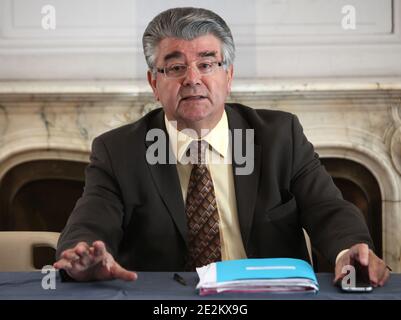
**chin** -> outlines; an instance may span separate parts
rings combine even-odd
[[[188,122],[196,122],[201,121],[207,118],[209,116],[207,115],[191,114],[190,115],[186,115],[182,116],[182,120],[183,119]]]
[[[191,107],[186,107],[181,109],[180,116],[184,120],[193,122],[200,121],[209,117],[211,113],[209,108],[205,106],[189,106]]]

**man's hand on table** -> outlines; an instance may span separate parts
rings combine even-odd
[[[342,273],[343,267],[347,265],[354,265],[356,261],[362,266],[368,267],[368,271],[370,282],[373,287],[382,286],[386,283],[389,278],[390,274],[390,270],[383,260],[376,256],[375,253],[365,244],[361,243],[353,246],[342,255],[341,256],[336,263],[335,269],[335,273],[334,284],[341,280],[346,274]]]
[[[91,247],[85,242],[78,243],[74,248],[63,251],[59,260],[52,265],[57,269],[64,269],[70,277],[78,281],[104,280],[119,279],[130,281],[137,280],[137,274],[122,267],[117,263],[109,252],[107,252],[105,245],[102,241],[94,241]]]

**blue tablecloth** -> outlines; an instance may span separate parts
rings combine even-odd
[[[56,279],[56,289],[43,290],[42,285],[42,280],[45,275],[39,272],[2,272],[0,276],[0,299],[39,299],[43,300],[62,299],[73,299],[77,300],[90,299],[127,299],[160,300],[189,300],[198,299],[202,300],[211,299],[239,299],[243,300],[252,299],[297,299],[320,300],[334,299],[338,300],[355,299],[401,299],[401,274],[392,274],[389,282],[383,287],[374,289],[372,293],[357,294],[353,293],[343,293],[336,287],[332,285],[333,274],[317,274],[320,287],[319,293],[315,294],[306,293],[300,294],[289,294],[255,293],[251,294],[225,293],[203,297],[199,296],[195,288],[198,281],[197,273],[179,273],[185,280],[188,285],[185,286],[173,280],[173,272],[140,272],[137,282],[127,282],[119,280],[83,283],[73,282],[61,282],[58,273]]]

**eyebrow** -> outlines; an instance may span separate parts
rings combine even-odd
[[[201,57],[216,57],[217,55],[217,51],[206,51],[198,53],[198,56]]]
[[[163,60],[166,62],[172,59],[180,58],[183,57],[183,53],[179,51],[174,51],[164,56]],[[217,55],[217,51],[202,51],[202,52],[197,53],[198,57],[204,58],[202,57],[216,57]]]
[[[174,51],[164,56],[163,60],[166,62],[169,60],[182,57],[184,55],[180,52],[178,51]]]

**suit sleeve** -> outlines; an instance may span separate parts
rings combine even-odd
[[[83,241],[90,244],[94,241],[99,240],[104,241],[109,252],[115,257],[123,234],[122,228],[123,208],[119,186],[114,174],[111,160],[106,146],[100,136],[93,141],[90,162],[86,169],[85,176],[85,187],[82,197],[78,200],[74,209],[70,216],[58,242],[56,255],[58,259],[60,255],[64,250],[74,247],[79,242]]]
[[[296,199],[301,218],[302,225],[306,230],[311,238],[312,245],[334,265],[337,254],[344,249],[346,249],[357,243],[367,243],[371,249],[374,249],[372,241],[366,224],[362,214],[357,207],[349,202],[344,200],[341,193],[335,185],[332,179],[320,162],[319,157],[314,151],[313,145],[306,138],[298,118],[294,115],[292,120],[293,142],[293,165],[291,179],[291,191],[294,195]]]

